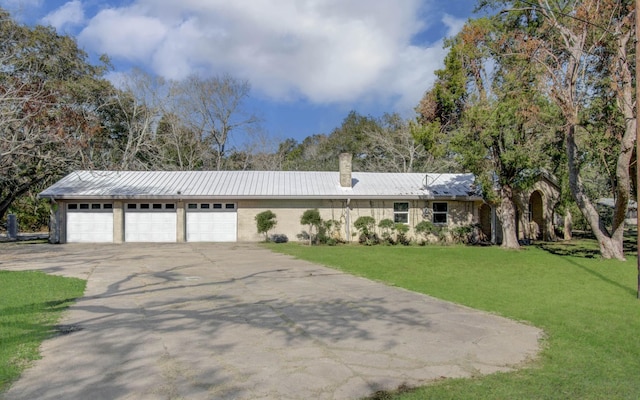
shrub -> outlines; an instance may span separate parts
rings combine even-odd
[[[429,235],[434,235],[438,236],[439,229],[430,221],[425,221],[420,222],[416,225],[414,229],[416,233],[422,236],[422,240],[419,244],[424,245],[429,241]]]
[[[288,241],[288,237],[284,234],[274,234],[270,236],[270,241],[274,242],[275,243],[287,243]]]
[[[315,227],[316,233],[316,237],[322,223],[322,220],[318,209],[309,209],[304,212],[301,218],[300,223],[308,226],[309,244],[312,244],[314,240],[313,230]]]
[[[390,219],[384,219],[379,222],[378,226],[381,230],[381,236],[383,241],[389,244],[395,244],[395,242],[392,235],[395,230],[395,223]]]
[[[341,222],[334,220],[329,220],[325,221],[321,221],[318,231],[316,241],[321,244],[334,245],[342,242],[339,231],[341,227]]]
[[[467,244],[472,241],[472,237],[474,230],[474,225],[461,225],[454,227],[451,231],[451,236],[454,243],[460,243]]]
[[[396,241],[401,244],[406,246],[410,244],[411,240],[406,236],[409,230],[409,226],[402,223],[396,223],[395,226],[395,231],[397,232]]]
[[[359,239],[359,243],[369,245],[379,244],[379,239],[373,230],[375,226],[375,218],[368,216],[361,216],[354,222],[354,226],[360,233]]]
[[[269,210],[256,214],[255,219],[257,227],[257,232],[265,235],[265,241],[269,241],[268,231],[275,227],[277,223],[276,219],[276,214]]]

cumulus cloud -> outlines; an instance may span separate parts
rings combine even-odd
[[[396,1],[344,0],[305,1],[301,0],[186,0],[178,1],[136,0],[125,7],[103,9],[90,19],[78,38],[82,45],[112,57],[140,64],[167,78],[180,79],[192,73],[209,74],[229,73],[251,82],[253,89],[270,98],[280,100],[302,99],[323,104],[357,101],[365,99],[387,101],[392,98],[401,107],[414,106],[430,82],[433,70],[438,68],[444,55],[441,41],[420,45],[411,42],[425,27],[419,16],[424,14],[425,3],[421,0],[403,0],[401,7]],[[446,15],[442,21],[453,33],[463,23]]]
[[[67,26],[76,26],[82,24],[84,21],[84,10],[80,0],[74,0],[69,2],[68,2],[61,7],[45,16],[42,20],[42,23],[53,26],[58,30],[62,30]]]

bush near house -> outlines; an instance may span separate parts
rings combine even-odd
[[[269,210],[260,213],[255,216],[255,219],[258,233],[264,234],[265,238],[265,241],[269,242],[268,232],[272,229],[277,225],[276,214]]]
[[[354,227],[360,232],[359,239],[359,243],[364,244],[369,246],[374,245],[379,243],[379,239],[377,235],[374,230],[375,226],[375,219],[370,216],[360,216],[354,223]]]
[[[301,217],[300,221],[301,225],[305,225],[308,226],[308,231],[302,233],[308,236],[309,245],[312,245],[317,239],[317,234],[319,231],[322,224],[322,219],[318,209],[310,209],[305,211]],[[313,233],[315,228],[316,234]]]

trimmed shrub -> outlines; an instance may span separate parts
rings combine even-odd
[[[318,236],[317,233],[319,232],[322,222],[322,220],[318,209],[310,209],[305,211],[301,217],[300,223],[303,225],[307,225],[308,227],[309,245],[313,244],[314,240]],[[316,235],[312,234],[315,227]]]
[[[255,216],[255,219],[257,228],[257,232],[265,235],[265,241],[269,241],[268,231],[272,229],[277,225],[276,216],[272,211],[268,210],[260,213]]]
[[[360,216],[354,223],[354,227],[358,230],[360,234],[359,239],[359,243],[367,245],[372,245],[379,244],[379,239],[377,235],[374,231],[375,225],[375,218],[368,216]]]

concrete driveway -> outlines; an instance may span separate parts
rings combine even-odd
[[[444,377],[464,377],[515,369],[537,354],[541,331],[537,328],[340,272],[269,251],[252,244],[203,244],[39,245],[2,244],[0,248],[0,270],[39,269],[51,273],[88,279],[86,294],[65,314],[60,334],[42,344],[42,357],[5,394],[6,399],[354,399],[403,385],[416,386]]]

